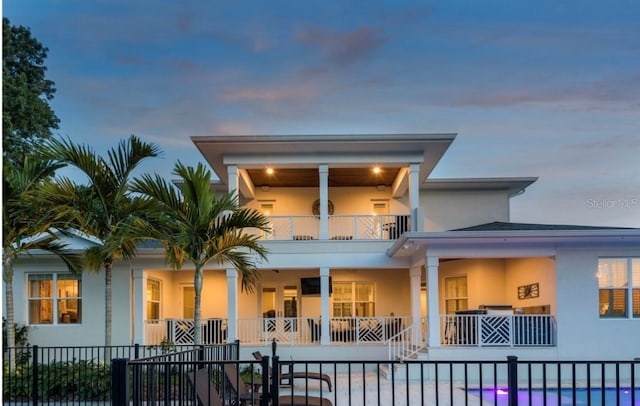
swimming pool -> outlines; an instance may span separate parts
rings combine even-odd
[[[602,405],[640,406],[640,388],[635,388],[635,404],[632,404],[632,392],[630,388],[603,388],[592,388],[589,389],[585,388],[577,388],[575,396],[577,405]],[[547,388],[546,392],[539,388],[531,389],[531,403],[529,398],[530,394],[528,389],[518,389],[518,405],[543,405],[546,397],[546,405],[573,405],[573,392],[571,388],[564,388],[560,390],[560,403],[558,403],[558,392],[556,388]],[[508,393],[506,388],[490,389],[483,389],[481,396],[484,402],[488,402],[497,406],[508,405]],[[480,389],[469,389],[468,392],[475,396],[480,397]],[[619,392],[619,403],[617,403],[618,399]]]

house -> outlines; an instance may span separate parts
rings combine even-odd
[[[384,359],[418,351],[431,359],[501,359],[509,354],[526,359],[628,359],[640,356],[640,229],[510,223],[509,199],[522,194],[537,178],[490,178],[430,179],[430,174],[456,137],[452,134],[394,134],[390,135],[235,136],[193,137],[193,142],[221,181],[214,186],[221,192],[238,191],[241,205],[259,210],[269,217],[272,230],[259,235],[270,252],[267,261],[260,262],[261,281],[253,293],[241,292],[236,269],[210,265],[205,271],[202,304],[203,336],[206,343],[239,340],[247,356],[257,349],[267,354],[275,339],[280,356],[301,359]],[[30,342],[42,345],[101,345],[104,336],[103,274],[69,275],[62,264],[44,254],[34,253],[17,262],[14,281],[16,321],[30,326]],[[134,261],[117,263],[113,273],[113,344],[158,344],[164,340],[187,344],[193,340],[193,270],[187,266],[178,272],[167,267],[160,247],[142,247]],[[70,242],[79,249],[94,242],[79,237]]]

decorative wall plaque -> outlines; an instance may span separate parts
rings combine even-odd
[[[526,299],[535,298],[539,297],[539,283],[534,283],[532,284],[520,286],[518,288],[518,299]]]

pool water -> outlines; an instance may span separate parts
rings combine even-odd
[[[632,392],[630,388],[603,388],[592,388],[588,390],[585,388],[577,388],[575,396],[575,404],[580,405],[602,405],[640,406],[640,388],[635,388],[635,403],[632,405]],[[518,405],[543,405],[546,397],[546,405],[574,405],[572,388],[560,389],[560,403],[558,403],[558,391],[554,388],[547,388],[546,393],[541,389],[531,389],[531,402],[530,402],[528,389],[520,389],[518,392]],[[497,406],[508,405],[508,394],[505,388],[496,389],[483,389],[482,394],[483,404],[494,404]],[[475,396],[480,397],[480,390],[476,389],[469,389],[468,392]],[[618,404],[617,394],[619,390],[620,399]],[[590,391],[590,403],[588,400]]]

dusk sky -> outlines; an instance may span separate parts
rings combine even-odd
[[[57,134],[90,144],[102,152],[130,134],[161,145],[165,157],[144,163],[143,170],[165,174],[168,178],[177,158],[189,165],[203,160],[189,138],[193,136],[248,134],[459,133],[455,141],[433,173],[432,178],[538,176],[539,180],[511,202],[511,221],[565,224],[640,227],[640,0],[437,1],[134,1],[63,1],[4,0],[3,13],[14,25],[24,25],[49,49],[47,77],[56,83],[57,93],[51,105],[62,122]]]

